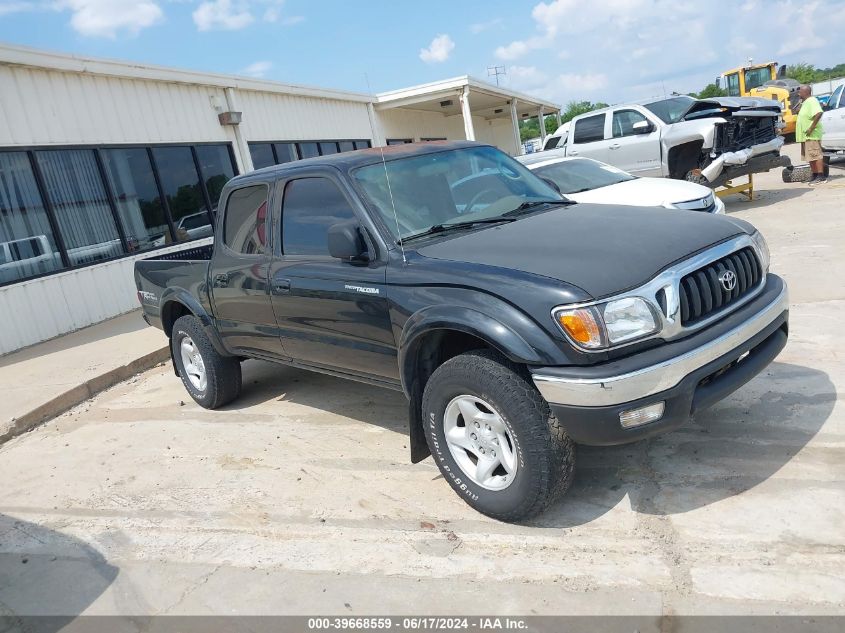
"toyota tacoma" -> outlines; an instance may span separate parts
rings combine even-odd
[[[441,142],[362,150],[266,168],[231,179],[222,193],[213,244],[136,262],[135,277],[145,319],[169,336],[174,369],[192,398],[203,407],[217,408],[237,398],[241,389],[241,361],[255,357],[403,391],[409,402],[411,462],[432,456],[452,489],[478,511],[505,521],[518,521],[540,512],[573,481],[577,444],[612,445],[638,440],[682,426],[695,413],[725,397],[765,368],[787,343],[788,291],[782,278],[770,273],[766,240],[748,223],[734,218],[659,208],[573,203],[498,148],[469,142]]]

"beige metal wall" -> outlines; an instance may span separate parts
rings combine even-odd
[[[423,138],[441,138],[445,136],[448,140],[465,140],[464,122],[461,115],[445,116],[440,113],[409,109],[390,109],[378,111],[377,114],[385,139],[413,138],[416,142]],[[496,119],[490,120],[477,116],[473,116],[473,124],[477,141],[490,143],[514,156],[519,152],[514,142],[510,119]]]
[[[220,88],[61,72],[0,64],[0,147],[14,145],[136,143],[178,142],[187,141],[234,141],[231,130],[220,125],[211,101],[212,96],[225,105],[224,91]]]
[[[240,90],[237,92],[239,108],[244,112],[241,128],[248,141],[260,141],[338,139],[372,139],[372,132],[365,103]]]

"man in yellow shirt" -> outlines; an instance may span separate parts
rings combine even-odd
[[[809,184],[814,185],[826,182],[821,144],[822,128],[820,121],[823,112],[819,101],[813,96],[810,85],[800,85],[799,90],[799,96],[802,100],[796,123],[796,141],[802,142],[802,159],[809,161],[812,174]]]

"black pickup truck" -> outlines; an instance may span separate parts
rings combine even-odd
[[[411,460],[416,463],[432,453],[447,482],[472,507],[499,520],[516,521],[541,511],[573,480],[576,444],[610,445],[634,441],[679,427],[699,410],[721,400],[761,371],[785,346],[788,329],[788,296],[783,280],[770,272],[767,242],[749,223],[734,218],[659,208],[574,204],[516,161],[493,147],[469,142],[444,142],[371,149],[299,161],[234,177],[223,190],[213,245],[136,262],[135,277],[145,319],[170,337],[174,369],[195,401],[211,409],[236,399],[241,388],[240,362],[249,357],[275,361],[403,391],[409,400]]]

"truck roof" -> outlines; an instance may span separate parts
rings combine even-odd
[[[331,166],[343,171],[349,171],[358,167],[388,161],[464,148],[485,146],[490,144],[471,141],[433,141],[394,145],[351,151],[299,160],[263,168],[235,177],[231,182],[236,183],[242,180],[251,180],[257,176],[272,177],[304,168],[318,166]]]

